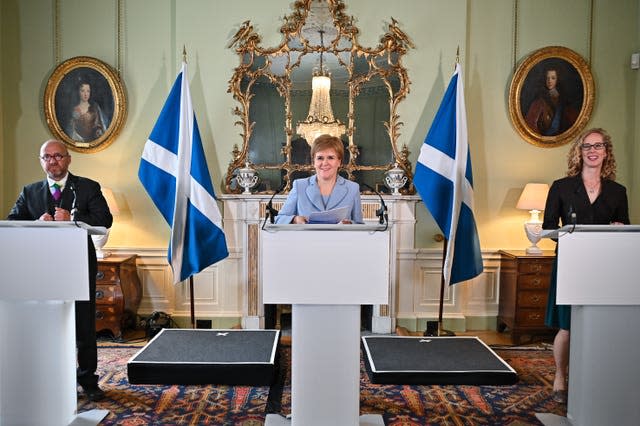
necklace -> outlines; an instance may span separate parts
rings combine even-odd
[[[594,194],[598,192],[600,186],[600,182],[599,180],[593,185],[588,185],[583,179],[583,182],[589,194]]]

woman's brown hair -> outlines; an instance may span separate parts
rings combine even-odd
[[[344,150],[343,143],[341,139],[327,134],[324,134],[317,137],[314,141],[311,148],[311,161],[313,164],[316,152],[332,149],[337,153],[338,159],[342,162],[344,155]]]

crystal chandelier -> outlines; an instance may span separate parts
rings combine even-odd
[[[323,48],[320,52],[320,68],[314,72],[312,80],[312,96],[308,114],[306,120],[299,122],[295,131],[302,136],[310,146],[317,137],[323,134],[328,134],[335,137],[339,137],[345,133],[346,127],[342,122],[334,117],[331,104],[330,95],[330,89],[331,85],[330,74],[324,69],[323,62]],[[324,31],[320,30],[321,47],[324,48],[323,43],[323,37]]]

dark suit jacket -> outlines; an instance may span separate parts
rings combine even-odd
[[[75,219],[93,226],[102,226],[110,228],[113,220],[106,201],[102,194],[98,183],[90,179],[77,176],[69,173],[59,206],[71,212],[74,196],[71,186],[75,187],[76,198],[75,205],[77,209]],[[47,179],[30,184],[24,187],[8,216],[7,220],[37,220],[43,213],[48,212],[53,216],[55,203],[50,191]]]
[[[628,203],[625,186],[603,178],[601,185],[601,192],[597,199],[591,204],[581,176],[566,177],[553,182],[548,195],[544,212],[543,229],[558,229],[560,220],[563,225],[571,224],[571,212],[576,212],[576,224],[609,224],[613,222],[620,222],[629,225]]]

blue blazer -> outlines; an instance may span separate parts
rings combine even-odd
[[[338,175],[336,183],[329,197],[326,208],[325,208],[317,181],[317,176],[314,175],[307,178],[303,178],[295,180],[291,190],[283,206],[276,217],[275,222],[279,224],[284,224],[291,223],[294,216],[308,216],[313,212],[319,212],[347,206],[350,210],[348,217],[353,223],[364,223],[363,220],[359,185]]]

